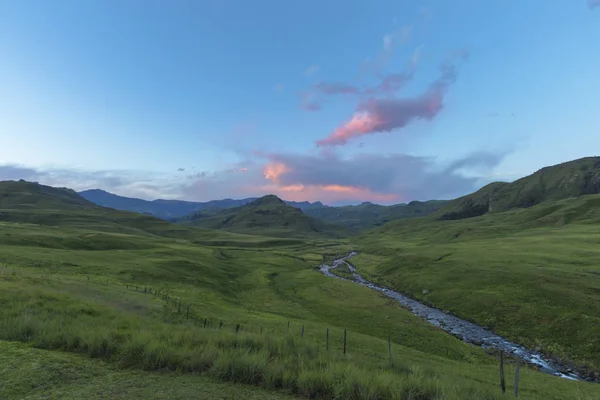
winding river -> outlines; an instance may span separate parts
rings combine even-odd
[[[324,275],[339,279],[346,279],[332,273],[330,270],[344,264],[348,267],[355,279],[356,283],[377,291],[395,300],[407,308],[414,314],[421,317],[434,325],[466,342],[488,348],[495,348],[510,354],[518,355],[520,359],[536,367],[542,372],[573,380],[582,380],[582,378],[565,366],[549,360],[536,352],[514,343],[480,326],[421,303],[398,292],[371,283],[358,274],[353,266],[345,261],[359,253],[352,252],[347,256],[334,260],[331,265],[320,265],[320,270]]]

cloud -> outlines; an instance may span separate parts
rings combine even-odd
[[[326,96],[334,96],[341,95],[346,96],[351,99],[355,98],[362,99],[372,96],[390,96],[395,94],[405,86],[414,76],[421,53],[421,47],[417,47],[410,59],[405,71],[397,73],[391,73],[386,75],[378,74],[379,83],[374,86],[361,86],[340,82],[320,82],[314,85],[308,90],[300,92],[301,104],[301,108],[310,111],[317,111],[322,109],[322,105]]]
[[[322,200],[333,202],[356,202],[367,201],[390,203],[403,201],[448,198],[458,197],[476,189],[480,178],[464,175],[464,170],[487,173],[503,159],[504,153],[481,153],[470,155],[446,164],[439,164],[436,159],[402,154],[362,154],[347,158],[342,158],[336,155],[317,155],[273,154],[266,155],[267,162],[263,169],[263,176],[269,183],[260,187],[274,192],[289,200],[299,199]]]
[[[308,77],[310,77],[316,74],[320,69],[321,68],[317,65],[311,65],[304,70],[303,74]]]
[[[590,9],[591,10],[595,9],[596,7],[600,7],[600,0],[588,0],[588,6]]]
[[[315,93],[310,91],[301,91],[300,94],[300,107],[307,111],[319,111],[322,107],[320,102]]]
[[[123,196],[141,198],[150,200],[159,198],[195,201],[206,201],[215,199],[256,197],[272,193],[286,200],[305,201],[321,201],[327,204],[353,204],[368,201],[383,204],[390,204],[415,200],[442,199],[454,198],[473,191],[482,183],[482,176],[490,176],[492,169],[500,163],[506,153],[478,153],[443,163],[434,158],[399,154],[360,154],[350,157],[342,157],[332,152],[325,152],[314,155],[307,155],[257,152],[255,156],[225,169],[182,176],[174,174],[146,173],[127,171],[84,171],[69,169],[38,169],[12,165],[0,165],[0,180],[14,180],[23,179],[51,186],[68,187],[77,191],[98,188]]]
[[[100,188],[123,196],[148,199],[167,198],[176,198],[181,196],[180,185],[184,178],[173,178],[171,174],[151,173],[144,173],[129,171],[83,171],[75,169],[61,168],[31,168],[15,165],[0,165],[0,181],[24,179],[46,185],[60,187],[67,187],[77,191]]]
[[[396,98],[390,97],[382,98],[372,97],[359,103],[356,108],[354,113],[350,120],[339,126],[326,138],[316,141],[317,146],[337,146],[346,144],[351,140],[366,135],[387,132],[404,127],[417,119],[430,120],[435,118],[443,108],[444,97],[450,85],[455,82],[457,75],[456,67],[454,61],[467,58],[468,54],[465,50],[454,52],[440,67],[440,77],[430,84],[427,90],[419,96],[404,98]],[[388,93],[392,94],[400,88],[411,75],[404,75],[400,74],[389,79],[384,79],[375,93]]]
[[[186,171],[184,170],[186,169],[181,167],[176,170],[179,172],[181,172]]]
[[[402,26],[394,31],[384,35],[382,38],[382,48],[377,56],[373,60],[368,58],[361,64],[361,71],[365,73],[372,73],[380,77],[381,71],[386,68],[394,53],[397,47],[408,42],[412,35],[412,26]]]

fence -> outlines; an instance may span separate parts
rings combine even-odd
[[[185,317],[186,320],[192,320],[195,324],[200,325],[204,328],[208,328],[219,327],[216,329],[222,329],[226,326],[231,328],[235,327],[236,334],[241,331],[254,331],[238,323],[227,324],[221,319],[218,320],[218,326],[211,318],[198,316],[190,312],[192,308],[192,304],[183,305],[183,316],[182,313],[182,305],[181,300],[172,296],[166,291],[154,290],[150,287],[144,285],[143,290],[141,286],[126,284],[125,288],[152,295],[163,300],[168,304],[172,303],[175,307],[176,313]],[[500,378],[500,389],[503,396],[506,393],[505,364],[509,356],[500,350],[498,353]],[[520,365],[521,361],[519,357],[515,355],[514,360],[515,365],[514,388],[514,397],[518,397],[519,387]],[[388,355],[390,367],[393,367],[394,363],[391,338],[391,334],[388,334]],[[344,327],[343,334],[343,355],[346,355],[348,347],[348,331]],[[326,351],[329,352],[330,348],[330,328],[326,328],[325,333],[325,341]],[[305,335],[305,325],[302,324],[300,330],[300,335],[303,339]],[[288,334],[291,332],[291,321],[288,321],[285,333]],[[260,333],[263,334],[263,326],[260,324]],[[271,331],[275,334],[275,328]]]

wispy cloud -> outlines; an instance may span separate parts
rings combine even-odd
[[[303,74],[308,77],[310,77],[316,74],[320,69],[321,68],[317,65],[311,65],[304,70]]]
[[[449,86],[457,79],[457,70],[455,64],[456,59],[464,59],[469,56],[465,50],[451,55],[440,67],[440,76],[430,84],[426,91],[419,96],[402,98],[385,97],[385,98],[372,97],[365,101],[361,101],[357,106],[351,119],[338,127],[327,137],[316,142],[317,146],[334,146],[343,145],[356,138],[367,135],[383,132],[387,132],[404,127],[418,119],[431,120],[435,118],[443,108],[444,98]],[[393,93],[398,90],[409,76],[397,75],[395,80],[382,81],[379,88],[379,92],[386,92]]]
[[[596,8],[596,7],[600,7],[600,0],[588,0],[588,7],[592,10]]]

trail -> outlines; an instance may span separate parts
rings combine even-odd
[[[480,326],[421,303],[398,292],[373,284],[357,273],[355,268],[345,261],[359,253],[352,252],[347,256],[334,260],[330,266],[324,264],[320,266],[320,271],[327,276],[339,279],[344,279],[329,271],[345,263],[355,278],[354,282],[380,292],[406,307],[414,314],[421,317],[434,325],[466,342],[488,348],[498,349],[510,354],[518,355],[522,361],[537,367],[542,372],[572,380],[583,380],[580,376],[567,367],[544,358],[541,354],[514,343]]]

